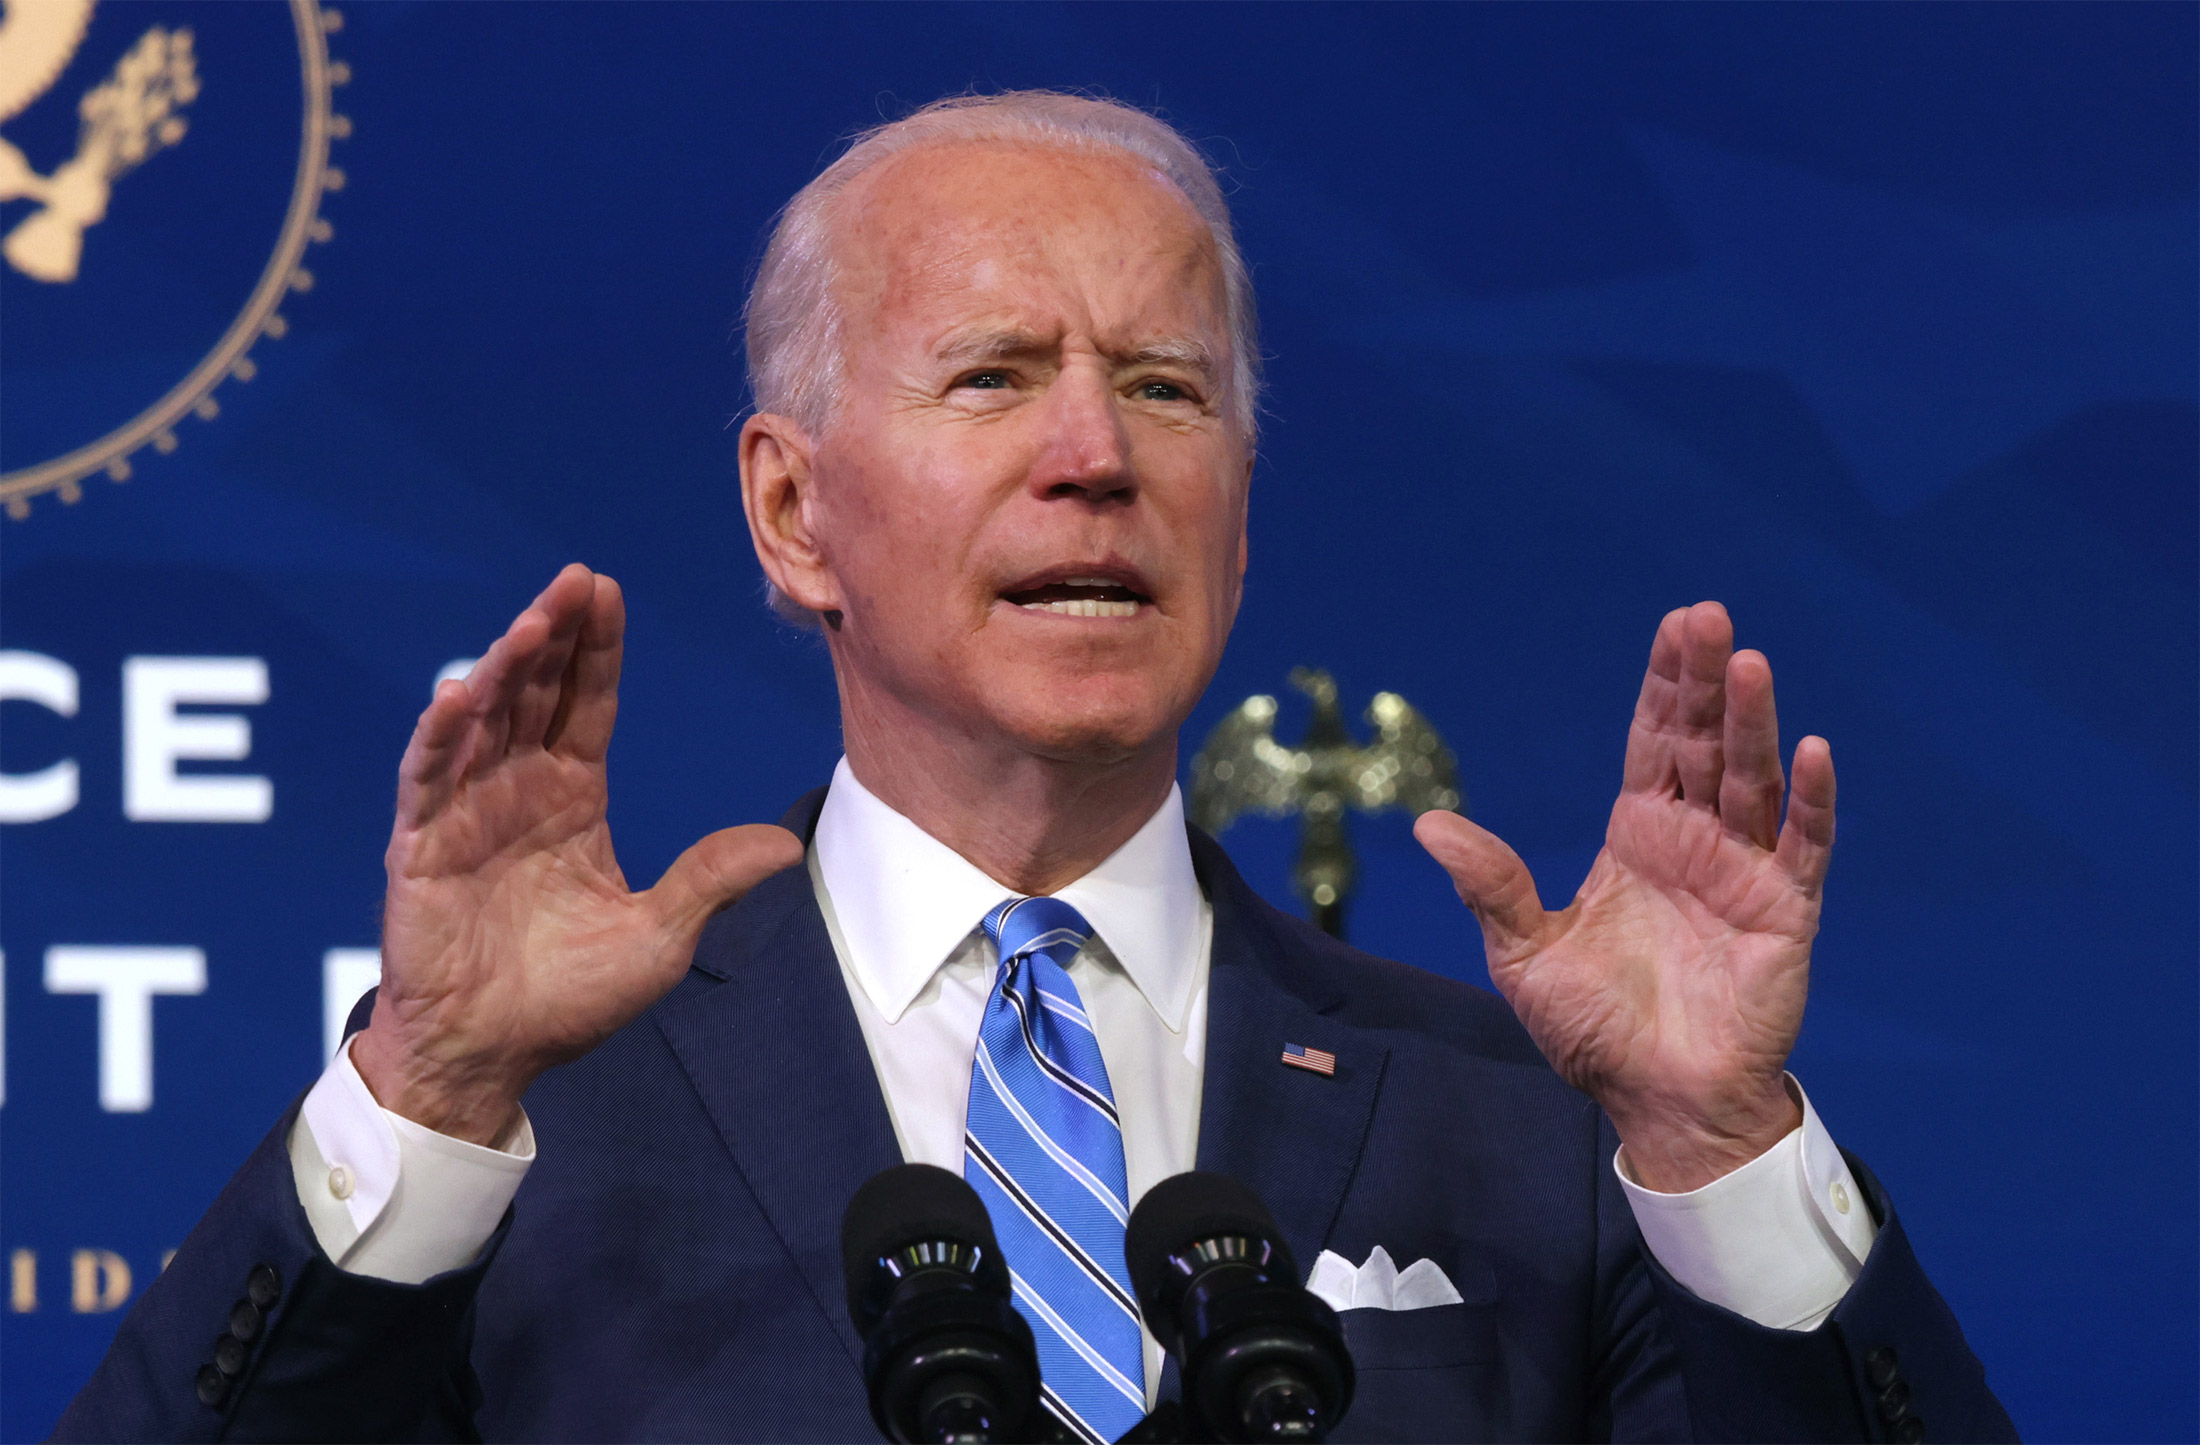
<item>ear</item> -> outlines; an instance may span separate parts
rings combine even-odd
[[[1258,454],[1248,450],[1246,457],[1241,487],[1237,547],[1237,573],[1240,590],[1249,564],[1249,517],[1250,493]]]
[[[806,432],[789,417],[761,412],[748,418],[740,435],[739,454],[743,504],[755,552],[766,576],[791,602],[818,614],[840,611],[844,605],[813,527],[815,500],[812,464],[815,450]]]

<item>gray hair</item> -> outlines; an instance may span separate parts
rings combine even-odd
[[[1158,117],[1119,102],[1060,92],[1032,90],[945,98],[855,137],[846,151],[794,197],[779,216],[750,292],[745,312],[748,376],[756,409],[788,416],[816,435],[834,417],[843,384],[843,317],[835,292],[834,203],[858,176],[903,151],[930,144],[997,141],[1119,151],[1145,164],[1184,198],[1209,230],[1221,262],[1231,355],[1225,378],[1229,418],[1248,441],[1254,436],[1260,375],[1254,293],[1215,171],[1188,140]]]

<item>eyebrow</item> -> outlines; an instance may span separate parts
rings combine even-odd
[[[974,329],[954,332],[945,337],[935,351],[935,357],[942,362],[961,364],[1040,354],[1051,348],[1034,333],[1009,329]]]
[[[1161,338],[1141,346],[1126,359],[1131,364],[1173,363],[1193,370],[1210,379],[1219,375],[1212,351],[1205,343],[1193,338]]]
[[[1055,343],[1031,332],[1012,329],[978,329],[950,333],[934,351],[938,361],[958,365],[1044,354],[1053,350]],[[1174,364],[1190,368],[1211,379],[1219,374],[1211,347],[1196,338],[1168,337],[1151,340],[1130,353],[1110,356],[1117,365]]]

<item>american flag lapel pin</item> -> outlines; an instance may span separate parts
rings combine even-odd
[[[1296,1043],[1285,1043],[1280,1060],[1285,1065],[1325,1076],[1335,1076],[1337,1057],[1331,1052]]]

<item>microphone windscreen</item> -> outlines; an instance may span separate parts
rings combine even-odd
[[[1195,1241],[1225,1235],[1238,1235],[1268,1240],[1278,1254],[1277,1268],[1296,1279],[1295,1267],[1272,1216],[1255,1192],[1236,1179],[1220,1173],[1195,1171],[1175,1175],[1152,1187],[1133,1210],[1126,1227],[1125,1258],[1142,1312],[1151,1327],[1164,1316],[1163,1294],[1170,1277],[1169,1256]]]
[[[980,1247],[989,1259],[1000,1254],[989,1217],[980,1197],[960,1176],[930,1164],[903,1164],[876,1174],[855,1193],[844,1214],[842,1236],[844,1275],[851,1317],[862,1318],[859,1301],[876,1260],[909,1244],[926,1240],[951,1240]]]

